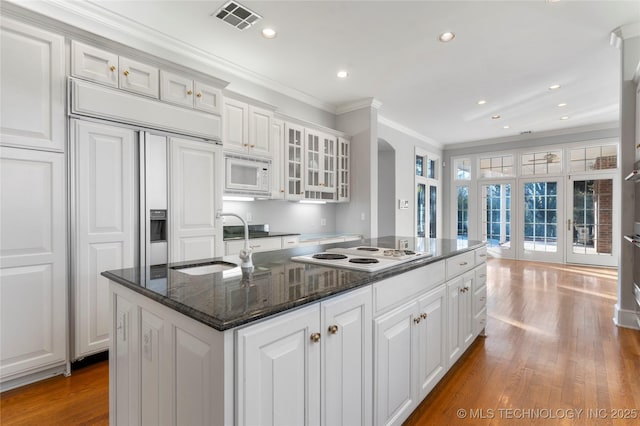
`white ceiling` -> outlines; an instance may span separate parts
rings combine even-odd
[[[618,120],[620,51],[609,44],[611,31],[623,25],[640,22],[640,1],[632,1],[429,1],[240,1],[264,18],[248,30],[240,31],[211,16],[226,1],[117,1],[93,0],[93,4],[159,31],[259,75],[335,107],[364,98],[374,98],[382,102],[379,114],[442,144],[447,144],[517,135],[523,131],[537,132],[614,122]],[[443,31],[454,31],[457,37],[450,43],[440,43],[436,37]],[[260,35],[266,25],[278,30],[278,37],[269,41]],[[335,77],[338,69],[347,69],[351,75],[343,81]],[[554,92],[547,88],[556,83],[563,86]],[[498,121],[489,118],[495,114],[502,115]],[[476,105],[481,98],[488,102],[484,105]],[[556,107],[561,101],[568,104],[563,108]]]

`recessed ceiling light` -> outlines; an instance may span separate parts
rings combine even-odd
[[[452,32],[444,32],[440,34],[438,38],[440,42],[448,42],[454,39],[455,38],[455,34]]]
[[[263,38],[264,37],[268,39],[272,39],[276,37],[277,35],[277,33],[274,29],[270,28],[264,28],[262,31]]]
[[[562,120],[567,120],[571,117],[567,116],[563,116],[559,119]]]
[[[485,100],[480,100],[476,103],[479,105],[483,105],[487,103],[487,101]]]
[[[491,119],[499,119],[502,117],[499,115],[495,115],[491,116]]]
[[[563,107],[567,106],[567,103],[560,103],[556,106],[559,107]]]
[[[508,125],[503,126],[504,129],[508,129],[511,127]]]
[[[548,90],[555,90],[560,88],[562,86],[559,84],[556,84],[549,86]]]
[[[348,77],[349,75],[349,73],[348,72],[344,70],[341,70],[337,72],[337,77],[343,79]]]

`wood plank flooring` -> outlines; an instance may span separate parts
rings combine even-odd
[[[492,259],[488,265],[488,311],[487,338],[479,338],[442,381],[420,405],[405,424],[410,425],[591,424],[640,425],[640,332],[616,327],[612,321],[617,288],[617,274],[615,270],[597,268]],[[108,364],[104,361],[75,371],[70,378],[57,377],[18,389],[0,394],[0,425],[108,425]],[[635,419],[612,419],[612,415],[634,417],[633,410],[637,410]],[[464,419],[457,411],[464,410]]]

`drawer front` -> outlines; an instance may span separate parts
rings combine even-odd
[[[486,246],[475,250],[475,264],[478,265],[487,261],[487,250]]]
[[[374,310],[374,315],[406,302],[413,296],[419,293],[433,288],[441,283],[445,281],[445,267],[443,262],[439,262],[378,282],[373,284]]]
[[[282,248],[285,249],[289,248],[296,247],[299,245],[299,236],[284,236],[286,237],[282,237]]]
[[[471,269],[475,266],[475,251],[471,251],[453,257],[446,260],[446,274],[447,280],[451,279]]]
[[[481,266],[476,268],[475,270],[474,291],[477,291],[483,287],[485,287],[487,283],[487,267],[485,263]]]
[[[483,329],[485,329],[487,321],[487,312],[486,308],[477,313],[474,317],[474,334],[478,334],[482,332]]]
[[[118,87],[118,55],[90,46],[72,40],[71,45],[72,54],[71,61],[71,75],[94,81],[114,87]]]
[[[280,237],[274,238],[258,238],[249,240],[249,245],[252,249],[253,252],[261,252],[275,250],[280,250],[282,247],[282,241]],[[235,240],[231,241],[226,241],[226,255],[234,255],[239,254],[240,250],[244,248],[244,240]]]
[[[159,69],[146,64],[138,62],[128,58],[120,57],[119,62],[120,67],[119,88],[126,90],[158,99],[159,95]]]

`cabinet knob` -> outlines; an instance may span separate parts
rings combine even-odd
[[[423,319],[425,319],[429,316],[428,315],[427,313],[423,313],[419,316]]]
[[[283,193],[286,191],[284,189],[280,189],[280,192]]]
[[[123,72],[124,76],[128,76],[129,75],[129,71],[127,70],[126,70]]]
[[[319,342],[321,338],[321,334],[319,333],[312,333],[310,336],[310,340],[315,343]]]
[[[196,97],[201,98],[202,96],[202,95],[200,92],[196,94]]]
[[[255,148],[255,144],[251,144],[250,146],[251,148]]]
[[[469,263],[467,262],[463,262],[459,263],[459,266],[465,266]]]
[[[328,332],[331,334],[336,334],[338,331],[338,326],[336,325],[330,325],[328,328]]]
[[[245,144],[242,145],[246,147],[250,144],[245,143]]]
[[[413,319],[413,320],[415,324],[419,324],[421,321],[421,317],[419,316]]]
[[[187,93],[188,95],[192,95],[193,93],[193,91],[192,90],[188,90]]]
[[[114,72],[116,69],[116,67],[112,65],[113,66],[109,66],[111,67],[109,68],[111,72]]]

